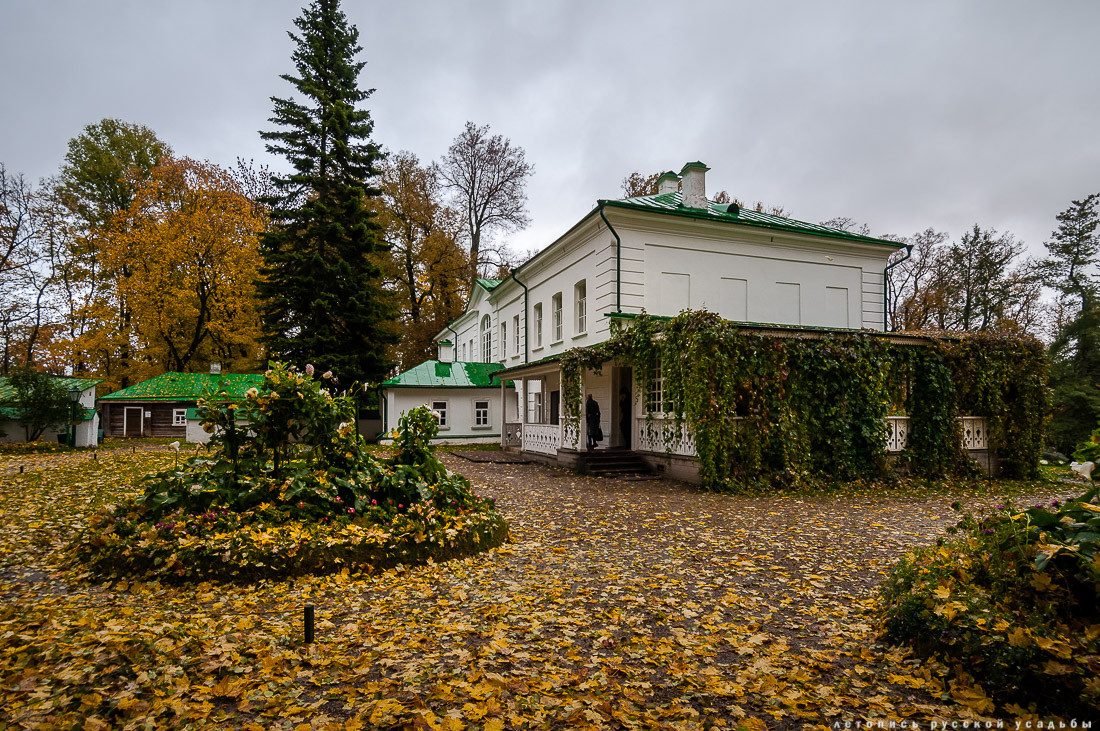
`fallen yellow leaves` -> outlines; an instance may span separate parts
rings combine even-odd
[[[475,557],[369,574],[348,572],[277,582],[176,586],[132,580],[98,583],[60,564],[65,544],[98,503],[116,501],[135,476],[170,463],[171,455],[136,455],[101,460],[100,467],[68,466],[0,480],[0,593],[0,715],[16,727],[205,727],[262,729],[512,729],[529,728],[750,729],[814,727],[853,717],[922,720],[983,714],[984,701],[973,688],[947,687],[944,669],[876,644],[871,624],[874,587],[902,550],[931,542],[926,496],[757,499],[706,494],[669,482],[623,483],[578,477],[544,467],[450,464],[468,474],[481,492],[494,498],[511,523],[517,541]],[[309,647],[300,642],[303,605],[317,608],[317,642]],[[884,526],[871,537],[863,527],[868,515]]]

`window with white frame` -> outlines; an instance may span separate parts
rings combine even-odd
[[[431,410],[436,414],[440,429],[445,429],[449,427],[448,412],[448,401],[431,401]]]
[[[507,341],[507,322],[502,320],[500,324],[500,359],[503,360],[507,355],[507,350],[508,346]]]
[[[586,280],[580,280],[574,287],[575,334],[581,334],[586,332]]]
[[[186,426],[186,409],[173,409],[172,426]]]
[[[486,427],[490,426],[490,402],[487,400],[476,400],[474,403],[474,427]]]
[[[467,359],[467,347],[466,343],[462,343],[462,354],[461,361],[466,363]]]
[[[666,397],[664,385],[665,385],[661,361],[657,360],[654,366],[652,383],[646,395],[646,408],[647,412],[660,414],[674,411],[674,407]]]
[[[562,325],[562,293],[557,293],[552,298],[552,319],[553,339],[554,343],[563,340]]]
[[[520,353],[521,344],[520,337],[520,315],[513,316],[513,355],[517,357]]]
[[[481,361],[487,363],[492,362],[491,355],[492,344],[491,317],[486,315],[482,318],[481,325],[481,344],[482,346]]]
[[[472,362],[476,361],[476,352],[475,348],[476,340],[472,337],[469,342],[469,362]]]
[[[535,335],[535,348],[542,348],[542,335],[543,313],[543,307],[541,302],[535,304],[533,310],[533,327]]]

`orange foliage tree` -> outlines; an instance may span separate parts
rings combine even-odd
[[[236,371],[255,368],[258,358],[259,321],[255,305],[255,289],[260,261],[257,238],[266,225],[265,213],[244,195],[237,180],[219,166],[186,158],[166,158],[149,172],[148,178],[136,183],[133,201],[113,227],[115,234],[102,242],[104,263],[109,270],[120,272],[116,285],[118,296],[126,301],[132,313],[132,331],[113,335],[130,339],[140,356],[133,364],[131,378],[137,380],[165,371],[205,371],[210,361],[219,361]]]

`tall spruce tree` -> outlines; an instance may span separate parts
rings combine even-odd
[[[1048,430],[1051,443],[1067,453],[1083,442],[1100,423],[1100,282],[1094,270],[1100,262],[1100,216],[1097,211],[1100,194],[1094,194],[1072,202],[1071,206],[1057,216],[1058,225],[1046,245],[1051,255],[1046,264],[1047,284],[1058,291],[1063,308],[1070,313],[1051,346],[1050,353],[1052,361],[1051,376],[1053,415]]]
[[[298,74],[280,76],[294,86],[306,102],[273,97],[275,131],[261,133],[269,152],[286,157],[294,169],[292,175],[272,177],[277,193],[264,201],[272,208],[273,228],[260,240],[264,264],[260,286],[265,341],[270,357],[332,370],[342,383],[378,381],[391,367],[384,347],[397,342],[396,307],[382,285],[382,273],[377,256],[383,247],[378,236],[379,226],[367,201],[382,192],[370,185],[381,150],[369,139],[374,125],[367,110],[356,107],[374,91],[359,89],[358,76],[366,62],[355,61],[360,50],[357,30],[339,9],[339,0],[316,0],[294,21],[301,34],[289,33],[298,46],[291,56]]]

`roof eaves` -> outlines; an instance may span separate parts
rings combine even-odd
[[[639,198],[599,200],[599,204],[622,209],[685,217],[700,220],[774,230],[826,238],[864,243],[899,249],[905,247],[904,243],[855,234],[796,220],[773,216],[781,221],[758,221],[724,214],[717,214],[708,209],[698,209],[680,206],[674,206],[667,202],[651,200],[659,196],[644,196]],[[793,223],[787,224],[780,222],[789,220]]]

